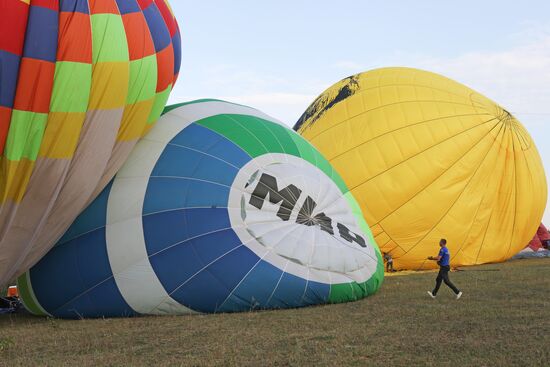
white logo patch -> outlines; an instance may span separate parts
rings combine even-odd
[[[360,228],[348,202],[336,184],[322,171],[305,160],[291,155],[275,153],[263,155],[254,159],[241,168],[232,185],[228,203],[231,225],[243,243],[261,258],[284,271],[303,278],[329,284],[349,282],[351,278],[358,282],[365,282],[375,272],[378,260],[374,249],[367,236]]]

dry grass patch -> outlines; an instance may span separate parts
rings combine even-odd
[[[456,301],[450,291],[444,286],[435,302],[425,292],[433,287],[435,273],[423,273],[406,276],[388,277],[379,294],[359,302],[291,310],[177,317],[145,317],[141,318],[69,321],[38,318],[22,315],[0,317],[0,365],[13,366],[27,365],[73,366],[129,366],[150,365],[163,366],[224,365],[333,366],[340,365],[363,366],[457,366],[548,366],[550,359],[548,340],[550,333],[550,259],[533,259],[475,267],[451,274],[451,279],[464,293],[463,299]]]

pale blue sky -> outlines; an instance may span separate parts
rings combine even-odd
[[[292,126],[314,98],[326,88],[346,76],[378,67],[391,66],[416,67],[440,73],[472,87],[514,112],[531,133],[539,149],[548,174],[550,170],[550,1],[472,0],[453,1],[433,0],[368,1],[282,0],[277,1],[227,0],[206,0],[202,1],[172,0],[171,4],[181,26],[183,58],[180,78],[169,102],[178,102],[198,98],[220,98],[256,107]],[[543,221],[550,225],[550,207]]]

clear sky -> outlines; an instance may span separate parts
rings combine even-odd
[[[501,104],[520,119],[534,138],[549,176],[550,172],[550,0],[464,0],[460,1],[420,0],[357,1],[295,0],[262,1],[254,0],[206,0],[202,1],[172,0],[171,4],[181,27],[183,57],[180,78],[170,99],[171,103],[200,98],[219,98],[256,107],[292,126],[313,99],[332,84],[347,76],[378,67],[395,66],[415,67],[440,73],[467,85]],[[550,208],[547,209],[543,222],[550,226]]]

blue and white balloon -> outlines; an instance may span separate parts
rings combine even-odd
[[[50,253],[18,280],[25,305],[32,313],[60,317],[107,317],[149,314],[182,314],[196,312],[227,312],[295,307],[360,299],[377,291],[383,279],[383,265],[380,254],[358,206],[340,177],[313,147],[290,129],[255,109],[220,101],[209,100],[189,103],[170,109],[136,148],[113,181],[80,216]]]

